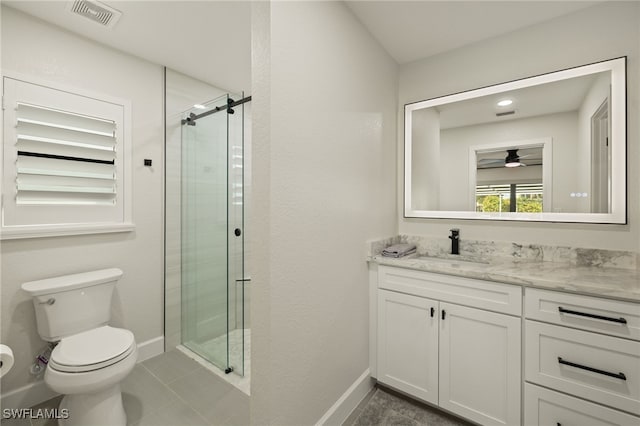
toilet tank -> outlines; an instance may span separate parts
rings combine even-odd
[[[44,341],[59,341],[61,338],[107,324],[110,319],[112,294],[117,280],[124,274],[119,268],[106,269],[33,281],[22,284],[22,289],[32,296],[35,309],[38,333]]]

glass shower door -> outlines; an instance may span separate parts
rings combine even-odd
[[[244,376],[245,358],[245,329],[244,318],[245,298],[244,290],[246,285],[244,268],[245,262],[244,256],[245,250],[244,243],[245,239],[244,230],[244,108],[244,104],[232,107],[233,114],[227,114],[228,122],[229,157],[229,168],[228,172],[229,186],[229,218],[230,230],[228,271],[230,271],[228,283],[229,292],[228,299],[229,321],[228,340],[229,366],[237,374]],[[240,95],[233,95],[231,100],[238,100],[244,97]]]
[[[242,113],[231,114],[227,107],[230,96],[226,95],[186,112],[185,118],[211,113],[191,121],[182,126],[182,208],[181,227],[182,279],[182,343],[186,347],[226,372],[236,371],[243,375],[243,358],[237,356],[234,346],[244,346],[244,339],[234,334],[239,315],[236,308],[237,288],[236,281],[243,277],[243,241],[242,134],[237,132],[237,122],[242,120]]]

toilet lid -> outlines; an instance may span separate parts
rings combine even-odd
[[[57,371],[80,372],[91,371],[109,366],[128,356],[135,349],[135,342],[133,334],[128,330],[106,326],[94,329],[63,338],[54,349],[48,364]]]

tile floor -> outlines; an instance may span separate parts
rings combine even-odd
[[[427,405],[418,402],[386,388],[377,386],[359,405],[343,424],[343,426],[459,426],[472,426],[472,424]]]
[[[138,364],[122,384],[123,401],[129,426],[244,426],[249,424],[249,397],[196,362],[179,351],[173,350]],[[376,387],[360,404],[342,426],[471,426],[471,424],[383,387]],[[2,419],[2,426],[56,426],[56,420],[31,419],[13,420]],[[58,406],[61,396],[32,408],[53,408]]]
[[[244,426],[249,424],[249,397],[196,362],[180,352],[173,350],[138,364],[122,384],[123,401],[129,426],[209,426],[213,425],[236,426]],[[55,426],[57,421],[36,419],[10,420],[2,419],[2,426]],[[32,408],[56,408],[62,397],[58,397]]]

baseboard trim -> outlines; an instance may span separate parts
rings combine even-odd
[[[39,380],[39,381],[31,383],[19,388],[1,395],[0,400],[0,405],[2,409],[9,408],[13,409],[28,408],[41,403],[57,396],[58,394],[52,390],[45,384],[43,380]]]
[[[142,362],[146,360],[161,354],[164,353],[164,336],[160,336],[155,338],[154,338],[138,344],[138,362]]]
[[[28,408],[41,403],[57,396],[58,394],[50,389],[42,379],[14,390],[4,393],[0,397],[0,408]],[[160,336],[138,344],[138,358],[137,362],[142,362],[164,352],[164,336]]]
[[[328,425],[327,426],[341,425],[371,390],[373,388],[374,382],[370,375],[370,371],[368,368],[345,392],[322,417],[316,424],[316,426]]]

